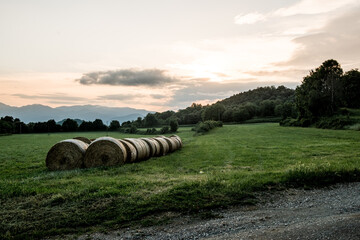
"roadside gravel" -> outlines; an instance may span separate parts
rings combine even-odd
[[[258,199],[266,199],[266,201],[260,201],[256,206],[248,207],[238,207],[214,211],[215,219],[205,220],[195,217],[185,216],[175,219],[167,225],[133,229],[123,229],[107,233],[96,233],[83,235],[77,238],[81,240],[90,239],[105,239],[109,240],[122,239],[134,240],[139,239],[157,240],[166,239],[219,239],[223,240],[234,239],[342,239],[360,239],[360,182],[356,183],[339,184],[326,188],[310,190],[293,189],[272,193],[262,193],[258,195]]]

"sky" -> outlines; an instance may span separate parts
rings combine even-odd
[[[155,111],[177,110],[188,107],[193,103],[210,104],[237,93],[263,86],[280,85],[295,88],[309,72],[328,59],[336,59],[345,71],[360,67],[360,0],[354,0],[203,0],[55,0],[0,0],[0,102],[12,106],[21,106],[33,104],[41,104],[53,107],[90,104],[114,107],[130,107]]]

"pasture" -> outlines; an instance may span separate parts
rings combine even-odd
[[[305,128],[281,127],[274,123],[257,124],[229,125],[213,130],[203,136],[195,136],[190,127],[179,128],[178,135],[182,138],[184,145],[182,149],[166,156],[153,158],[147,161],[115,167],[83,169],[51,172],[46,169],[45,160],[48,151],[57,141],[78,136],[90,138],[105,136],[106,132],[13,135],[0,137],[0,238],[11,239],[35,238],[66,233],[80,233],[92,230],[104,230],[140,224],[144,225],[161,223],[181,213],[202,214],[209,209],[239,204],[251,204],[256,200],[252,192],[293,186],[308,187],[319,186],[341,181],[360,181],[360,135],[358,131]],[[108,135],[116,138],[141,137],[141,135],[127,135],[109,131]]]

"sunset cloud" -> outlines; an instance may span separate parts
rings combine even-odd
[[[137,86],[159,86],[174,82],[175,79],[166,75],[165,70],[153,69],[140,70],[132,69],[121,69],[123,70],[106,71],[92,72],[84,74],[81,78],[76,80],[77,81],[84,85],[91,85],[95,84],[102,85],[106,85]]]
[[[234,20],[235,24],[240,24],[238,25],[247,24],[254,24],[258,22],[264,21],[266,20],[266,16],[260,13],[256,12],[251,12],[253,13],[243,14],[242,14],[235,16]]]
[[[279,10],[275,11],[274,15],[283,16],[290,16],[300,14],[319,14],[328,12],[333,11],[342,7],[359,2],[356,0],[330,0],[332,1],[326,0],[302,0],[288,7],[277,9]]]
[[[126,101],[135,99],[140,97],[144,97],[142,95],[134,94],[109,94],[111,95],[106,95],[100,96],[96,99],[103,100],[113,100],[122,101],[126,100]]]
[[[310,32],[305,36],[298,37],[293,40],[298,46],[297,50],[293,54],[291,58],[287,61],[279,63],[278,65],[287,66],[295,66],[303,68],[310,67],[312,68],[320,64],[327,59],[337,59],[340,63],[349,64],[354,64],[354,67],[358,67],[360,60],[360,50],[359,46],[360,40],[360,8],[357,8],[338,17],[327,23],[324,27],[312,32]]]
[[[85,98],[73,96],[70,96],[64,93],[56,93],[54,94],[42,94],[36,95],[18,94],[12,94],[12,96],[17,97],[24,99],[36,99],[53,100],[70,101],[83,101],[87,99]]]

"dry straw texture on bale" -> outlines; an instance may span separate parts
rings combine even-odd
[[[156,156],[155,155],[156,151],[156,147],[153,141],[154,140],[152,140],[148,138],[141,138],[142,142],[143,140],[147,145],[149,149],[150,153],[150,157]]]
[[[171,137],[169,138],[176,139],[180,145],[179,149],[182,148],[183,144],[181,138],[180,137],[176,135],[171,135],[173,136],[169,136]]]
[[[137,154],[137,158],[136,161],[140,161],[144,159],[146,154],[145,152],[145,148],[137,139],[131,138],[124,138],[126,139],[122,139],[127,142],[128,142],[133,145],[136,150]]]
[[[176,146],[176,149],[180,149],[181,148],[181,144],[176,138],[170,137],[170,139],[171,139],[175,142]]]
[[[118,140],[111,137],[102,137],[97,139],[90,144],[85,154],[84,161],[84,165],[88,168],[90,167],[109,166],[121,165],[124,164],[127,158],[127,153],[125,148],[123,144]]]
[[[83,167],[83,162],[85,153],[89,145],[77,139],[67,139],[69,140],[64,140],[54,145],[49,151],[46,158],[46,165],[49,170],[68,170]]]
[[[154,137],[156,138],[152,138],[159,143],[160,147],[160,152],[159,156],[161,156],[166,155],[169,151],[169,146],[165,139],[161,137]]]
[[[131,163],[136,161],[137,159],[137,152],[134,146],[130,143],[121,139],[118,140],[124,145],[124,146],[126,150],[127,154],[127,158],[125,162],[127,163]]]
[[[153,143],[155,147],[154,157],[155,156],[160,156],[160,144],[155,140],[151,138],[147,138],[152,142],[153,142]]]
[[[162,138],[165,139],[169,146],[169,152],[173,152],[177,150],[177,144],[173,139],[166,137]]]
[[[75,139],[85,142],[84,143],[90,144],[92,141],[85,137],[84,137],[79,136],[79,137],[72,138]]]
[[[150,148],[146,142],[141,139],[137,139],[137,142],[138,140],[141,145],[142,145],[145,152],[145,156],[143,160],[146,160],[150,158],[151,156],[150,157],[151,152]]]

